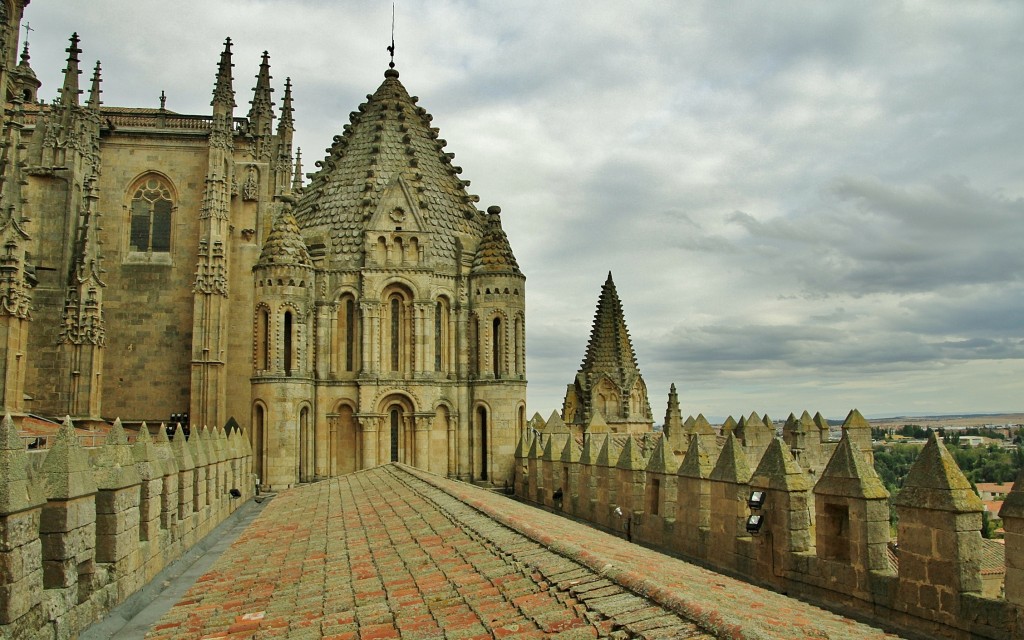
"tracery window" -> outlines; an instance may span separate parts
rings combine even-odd
[[[170,187],[158,176],[150,176],[138,185],[132,197],[130,212],[130,251],[143,253],[170,252],[171,230],[171,217],[173,206]]]

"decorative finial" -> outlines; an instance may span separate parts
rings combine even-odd
[[[390,70],[395,68],[394,56],[395,52],[395,42],[394,38],[395,28],[395,5],[393,1],[392,29],[391,30],[392,32],[391,43],[387,50],[389,51],[391,60],[390,61],[389,66]]]
[[[166,101],[166,97],[165,92],[163,89],[159,97],[160,105],[160,110],[165,110]]]
[[[26,51],[29,39],[29,33],[34,30],[34,29],[30,27],[30,23],[26,22],[24,26],[26,33],[25,37],[25,41]]]

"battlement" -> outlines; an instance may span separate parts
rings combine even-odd
[[[141,587],[200,540],[253,495],[252,452],[244,433],[195,428],[187,440],[180,426],[171,440],[162,425],[152,437],[144,423],[132,444],[119,421],[115,422],[102,446],[89,449],[81,446],[70,419],[66,419],[47,450],[28,451],[8,414],[0,425],[0,636],[7,638],[72,638]]]
[[[1019,477],[1000,514],[1006,523],[1005,592],[1002,572],[991,567],[994,543],[981,539],[982,504],[942,442],[932,435],[893,502],[898,518],[897,540],[890,540],[889,495],[873,468],[868,422],[854,409],[845,421],[840,442],[828,441],[827,430],[805,413],[802,419],[791,415],[781,437],[761,437],[768,421],[752,416],[709,438],[691,421],[678,433],[634,435],[588,432],[581,438],[554,430],[526,431],[516,453],[514,485],[516,497],[591,522],[638,542],[796,597],[910,633],[953,638],[1017,638],[1024,630],[1019,622],[1024,605],[1024,482]]]

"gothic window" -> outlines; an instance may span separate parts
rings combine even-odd
[[[165,253],[170,251],[171,239],[171,219],[174,206],[170,188],[164,180],[156,176],[148,176],[137,185],[132,195],[130,207],[130,224],[129,251],[140,253]]]

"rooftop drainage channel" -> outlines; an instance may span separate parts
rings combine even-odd
[[[214,563],[259,514],[273,495],[262,495],[241,506],[205,537],[179,558],[155,576],[153,580],[113,609],[102,619],[89,627],[79,635],[79,640],[130,640],[143,637],[150,627],[159,620]]]

